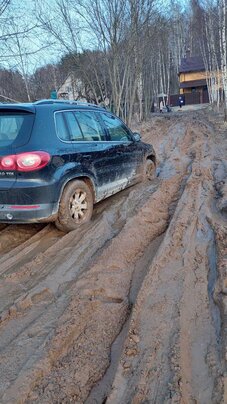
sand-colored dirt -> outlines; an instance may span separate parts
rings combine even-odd
[[[93,221],[78,231],[64,234],[51,225],[0,226],[0,403],[105,403],[111,404],[148,403],[227,403],[226,352],[227,281],[227,129],[219,116],[205,110],[202,111],[154,116],[151,120],[136,128],[141,132],[144,140],[154,145],[158,158],[157,177],[154,181],[138,184],[98,204],[95,208]]]

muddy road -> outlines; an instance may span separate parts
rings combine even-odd
[[[78,230],[64,234],[51,225],[0,225],[0,403],[105,403],[111,404],[164,403],[196,403],[203,404],[227,402],[226,350],[227,284],[227,129],[222,122],[222,117],[204,110],[203,111],[154,116],[152,120],[135,129],[141,132],[144,140],[154,145],[158,158],[157,179],[139,184],[97,204],[92,222]]]

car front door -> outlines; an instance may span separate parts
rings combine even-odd
[[[101,112],[100,116],[106,128],[108,135],[108,140],[106,143],[106,149],[108,152],[108,157],[114,173],[114,178],[115,186],[120,189],[137,182],[141,175],[141,167],[144,157],[144,151],[141,142],[136,142],[134,139],[132,134],[125,124],[116,116],[108,112]]]

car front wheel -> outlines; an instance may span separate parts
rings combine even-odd
[[[75,229],[82,224],[86,223],[91,219],[93,211],[93,197],[92,192],[90,188],[84,181],[80,180],[76,180],[67,184],[64,190],[60,201],[58,214],[58,218],[55,223],[57,228],[63,231],[70,231]]]

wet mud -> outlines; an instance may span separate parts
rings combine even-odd
[[[0,403],[7,403],[134,403],[225,403],[227,398],[226,360],[227,272],[227,190],[226,186],[227,162],[227,130],[220,117],[207,111],[159,116],[135,128],[141,132],[144,140],[154,145],[158,158],[157,177],[154,181],[141,183],[97,204],[92,221],[81,229],[66,234],[56,229],[54,225],[0,226]]]

